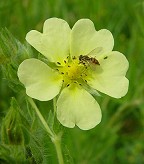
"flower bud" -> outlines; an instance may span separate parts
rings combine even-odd
[[[19,107],[15,99],[13,98],[12,97],[10,109],[9,110],[3,121],[1,130],[1,134],[2,142],[6,144],[8,144],[19,145],[24,144],[24,138],[23,131],[21,126],[22,122],[21,117],[19,111]]]

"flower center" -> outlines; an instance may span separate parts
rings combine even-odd
[[[64,85],[68,86],[73,83],[76,83],[80,85],[84,82],[87,82],[87,80],[86,80],[89,75],[90,75],[88,70],[89,70],[87,66],[88,65],[85,65],[79,61],[80,60],[75,58],[75,56],[72,60],[68,61],[65,60],[63,65],[60,64],[62,63],[57,62],[59,66],[60,65],[57,69],[58,72],[59,70],[59,73],[63,75],[63,79]]]

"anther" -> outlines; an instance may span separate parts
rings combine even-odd
[[[107,59],[108,57],[109,56],[105,56],[104,59]]]
[[[58,61],[57,64],[61,65],[60,61],[59,63]]]
[[[69,85],[71,84],[67,84],[67,88]]]
[[[58,71],[59,71],[59,69],[55,69]]]
[[[68,67],[70,67],[69,64]]]
[[[71,59],[75,60],[77,58],[75,56]]]
[[[61,72],[61,74],[64,74],[64,72]]]
[[[61,81],[64,82],[64,80]]]
[[[79,83],[80,86],[83,86],[81,85],[83,84]]]
[[[64,63],[66,63],[66,60],[64,60]]]
[[[87,82],[87,80],[84,81]]]

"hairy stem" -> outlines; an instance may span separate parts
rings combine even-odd
[[[52,139],[54,140],[52,140],[55,146],[56,150],[59,163],[60,164],[64,164],[63,156],[61,146],[61,136],[54,136],[56,137]]]
[[[32,98],[29,97],[28,100],[31,105],[34,109],[36,113],[44,127],[50,137],[52,141],[55,146],[58,159],[59,163],[60,164],[64,164],[63,156],[61,146],[61,135],[56,135],[50,128],[42,115],[39,110]],[[56,112],[56,98],[53,103],[55,112]]]
[[[56,150],[59,163],[60,164],[64,164],[63,156],[61,146],[61,139],[62,133],[60,134],[56,136],[54,136],[56,137],[52,139],[54,140],[52,140],[55,146]],[[56,96],[53,100],[53,103],[54,115],[56,114],[56,103],[57,101]]]
[[[35,111],[37,114],[37,115],[39,118],[41,122],[50,136],[53,137],[54,135],[52,131],[51,130],[43,117],[38,108],[33,100],[34,99],[28,98],[28,100],[31,105],[35,110]]]

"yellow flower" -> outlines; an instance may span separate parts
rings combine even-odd
[[[119,98],[123,96],[127,93],[129,81],[125,76],[128,68],[128,62],[124,55],[116,51],[112,51],[114,44],[114,40],[110,31],[103,29],[96,32],[93,22],[88,19],[82,19],[76,22],[71,30],[66,21],[56,18],[52,18],[45,21],[43,28],[43,33],[33,30],[27,34],[26,39],[33,47],[47,58],[49,62],[54,62],[55,66],[51,67],[45,63],[37,59],[27,59],[20,64],[18,71],[18,76],[20,80],[25,86],[27,95],[33,98],[43,101],[51,100],[58,95],[57,106],[57,117],[61,124],[67,127],[72,128],[76,125],[83,130],[87,130],[92,128],[101,122],[101,110],[98,103],[90,93],[92,91],[99,91],[116,98]]]

